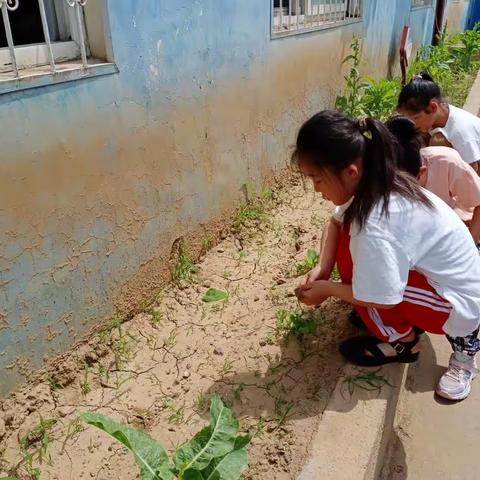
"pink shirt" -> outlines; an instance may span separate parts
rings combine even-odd
[[[425,147],[421,151],[422,157],[428,169],[425,188],[437,195],[455,211],[464,222],[472,220],[474,208],[480,205],[480,179],[476,172],[465,162],[462,159],[457,151],[451,148],[439,146]]]

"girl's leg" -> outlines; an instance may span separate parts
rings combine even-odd
[[[436,293],[423,276],[417,272],[410,272],[403,302],[391,309],[378,309],[355,306],[356,311],[371,333],[380,340],[391,343],[408,336],[414,327],[433,333],[443,334],[442,328],[449,315],[451,308],[450,304]],[[350,239],[348,226],[342,230],[337,253],[337,265],[342,282],[352,283],[353,265],[349,248]]]

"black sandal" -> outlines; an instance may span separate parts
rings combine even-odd
[[[420,352],[412,353],[412,348],[418,344],[419,338],[416,334],[415,339],[409,342],[396,341],[388,344],[397,352],[397,355],[391,356],[386,356],[378,346],[379,344],[386,343],[372,336],[353,337],[341,343],[339,347],[340,352],[346,360],[355,365],[362,366],[379,366],[390,363],[414,363],[418,358]],[[371,355],[366,354],[367,350]]]

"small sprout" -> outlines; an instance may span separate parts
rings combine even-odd
[[[88,365],[85,365],[84,373],[84,377],[83,381],[80,382],[80,385],[81,391],[84,396],[91,392],[91,385],[89,381],[89,369]]]
[[[151,321],[154,326],[158,326],[160,325],[162,321],[162,316],[163,318],[161,311],[160,311],[156,308],[152,308],[149,313],[152,317]]]
[[[226,358],[222,367],[219,373],[222,377],[234,372],[234,365],[232,361],[227,358]]]
[[[203,392],[199,392],[196,397],[194,401],[194,409],[198,414],[203,413],[207,410],[208,404],[208,400],[206,396]]]
[[[274,409],[276,415],[277,429],[283,426],[287,420],[289,416],[291,416],[294,407],[294,403],[286,400],[282,398],[275,398],[275,402]]]
[[[194,263],[192,259],[189,254],[183,246],[180,247],[178,258],[173,275],[173,280],[177,282],[184,281],[190,281],[194,274],[198,273],[198,267]]]
[[[56,390],[63,389],[64,387],[64,385],[53,375],[49,375],[47,378],[47,382],[49,385],[51,390]]]
[[[335,265],[333,270],[330,276],[330,279],[335,281],[339,281],[341,279],[338,270],[337,265]]]

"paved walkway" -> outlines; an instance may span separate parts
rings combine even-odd
[[[456,403],[444,401],[434,395],[436,382],[446,367],[451,351],[450,346],[444,337],[433,336],[423,338],[423,350],[417,363],[408,367],[406,384],[401,396],[398,407],[397,422],[394,435],[395,451],[390,463],[390,474],[385,477],[389,480],[401,480],[405,479],[418,480],[480,480],[480,469],[477,464],[480,456],[479,446],[480,434],[480,376],[474,381],[471,394],[465,401]]]

